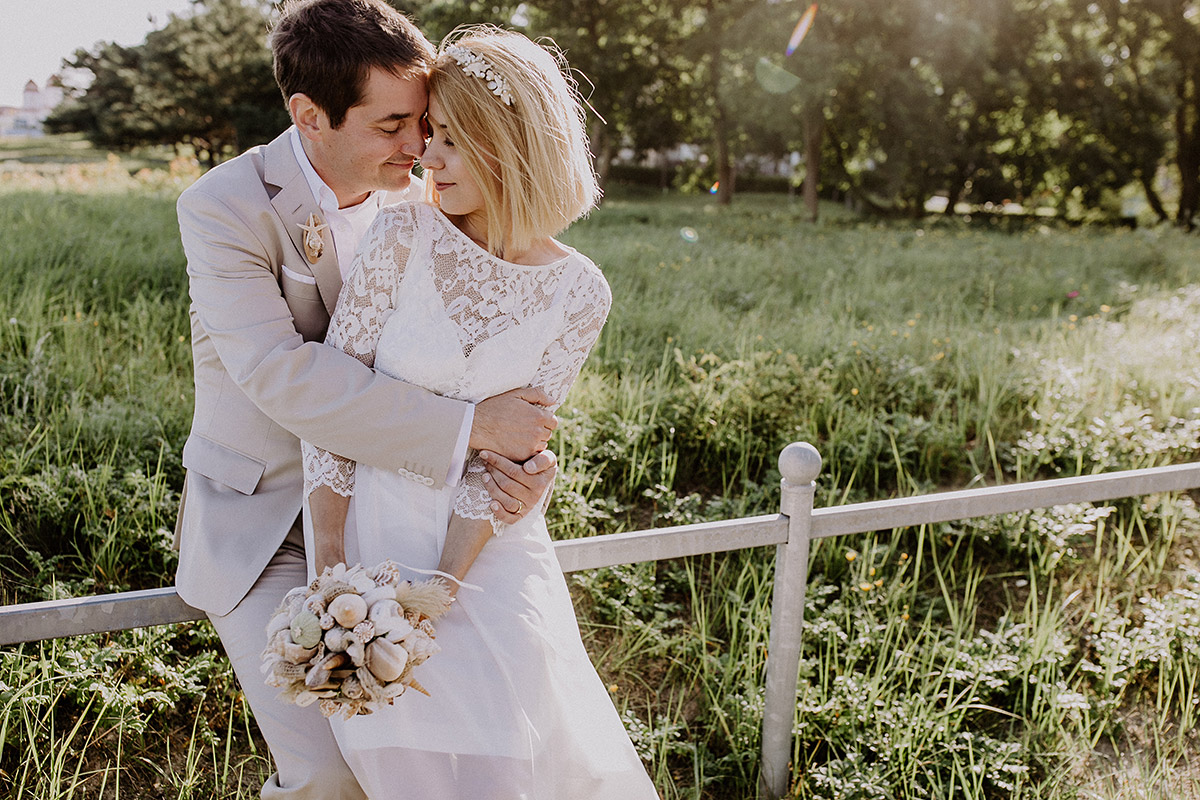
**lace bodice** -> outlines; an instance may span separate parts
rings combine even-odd
[[[536,266],[514,264],[494,257],[456,228],[438,209],[418,202],[386,207],[376,219],[360,247],[351,276],[343,288],[325,340],[382,373],[452,398],[476,402],[511,389],[527,386],[541,387],[560,405],[600,333],[611,304],[610,289],[596,265],[575,250],[551,264]],[[355,463],[306,442],[302,443],[306,494],[324,484],[345,497],[353,493]],[[454,505],[455,512],[466,518],[492,520],[481,461],[470,451]]]

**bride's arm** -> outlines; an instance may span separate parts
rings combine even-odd
[[[453,576],[461,582],[493,533],[491,521],[486,519],[470,519],[462,517],[455,513],[451,517],[438,570]],[[450,581],[449,588],[452,597],[457,593],[459,586]]]
[[[345,562],[344,530],[349,504],[349,497],[338,494],[328,486],[323,485],[314,489],[309,496],[309,509],[314,535],[314,561],[316,574],[320,575],[324,569]]]
[[[390,248],[362,248],[356,256],[351,276],[343,286],[324,344],[340,349],[370,367],[374,366],[378,342],[385,321],[394,301],[394,290],[403,275],[409,253],[407,246],[399,242]],[[344,529],[349,503],[355,484],[356,462],[305,441],[301,441],[305,488],[314,535],[313,561],[317,572],[345,560]],[[375,240],[390,222],[381,213],[363,242]],[[369,425],[369,420],[358,423]]]

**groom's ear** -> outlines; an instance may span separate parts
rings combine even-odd
[[[288,106],[290,115],[299,132],[308,139],[316,141],[320,139],[322,130],[327,126],[327,117],[315,103],[306,95],[302,93],[295,93],[288,100]]]

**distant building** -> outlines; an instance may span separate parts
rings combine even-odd
[[[33,80],[29,80],[24,89],[21,107],[0,106],[0,136],[42,136],[43,132],[42,124],[49,114],[63,100],[63,88],[54,84],[58,82],[52,76],[43,90]]]

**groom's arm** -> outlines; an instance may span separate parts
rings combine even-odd
[[[270,254],[252,230],[220,197],[191,189],[179,198],[178,209],[182,241],[187,259],[192,311],[231,379],[266,416],[299,437],[355,460],[392,470],[405,469],[439,482],[445,480],[468,405],[379,375],[349,355],[318,342],[303,342],[274,274]]]

